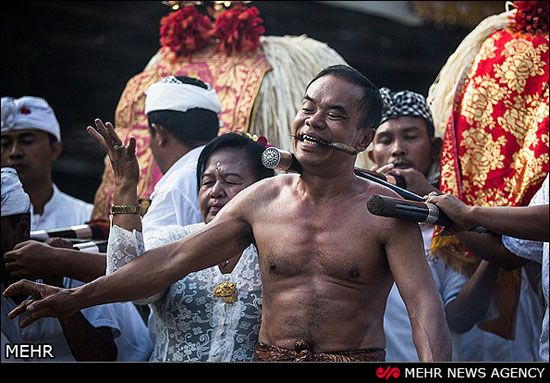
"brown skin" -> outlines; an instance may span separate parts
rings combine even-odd
[[[253,171],[243,150],[236,148],[221,148],[212,153],[205,165],[198,196],[199,206],[204,222],[208,223],[211,222],[221,209],[233,198],[241,191],[258,180]]]
[[[447,215],[451,218],[454,224],[448,230],[455,233],[467,230],[476,226],[481,226],[496,233],[525,239],[541,241],[548,241],[550,234],[549,216],[550,212],[549,205],[525,206],[469,206],[451,194],[433,196],[427,197],[427,202],[433,203],[445,211]]]
[[[409,312],[413,331],[413,338],[421,360],[450,360],[451,354],[449,331],[445,322],[444,312],[423,253],[421,235],[417,224],[374,216],[364,207],[372,194],[397,195],[384,187],[356,177],[353,172],[355,156],[302,142],[295,142],[294,153],[303,166],[303,175],[284,175],[261,181],[244,190],[231,200],[204,229],[188,236],[184,239],[146,253],[116,272],[77,289],[64,290],[25,281],[11,288],[8,295],[23,291],[30,292],[37,298],[48,297],[10,312],[10,318],[26,310],[31,313],[25,325],[44,315],[62,316],[73,312],[79,307],[120,300],[140,299],[156,293],[188,273],[218,264],[241,252],[254,240],[257,246],[263,285],[263,313],[259,341],[290,349],[298,338],[310,342],[314,353],[384,347],[383,315],[387,295],[395,279]],[[359,129],[362,113],[358,100],[362,96],[360,87],[328,74],[318,79],[307,90],[306,99],[296,117],[292,133],[308,134],[329,141],[346,143],[360,150],[366,150],[374,131]]]
[[[4,258],[6,268],[14,278],[41,279],[57,276],[65,276],[85,282],[91,281],[105,274],[106,262],[105,254],[97,253],[90,253],[73,250],[72,244],[66,248],[60,248],[56,245],[44,243],[33,240],[27,240],[16,245],[12,250],[5,253]]]
[[[211,154],[205,164],[198,194],[199,209],[204,222],[209,223],[227,203],[241,191],[258,180],[243,149],[235,148],[219,148]],[[137,204],[137,185],[139,174],[134,146],[136,142],[131,138],[129,147],[123,146],[111,123],[104,124],[99,118],[95,120],[97,131],[91,127],[88,127],[88,132],[108,154],[114,171],[116,188],[113,200],[113,204]],[[141,230],[141,220],[135,215],[124,215],[113,216],[113,223],[128,230]],[[219,266],[222,273],[230,273],[240,258],[241,252]]]
[[[13,225],[9,217],[1,217],[0,225],[1,235],[1,252],[2,256],[0,272],[0,278],[5,287],[10,285],[20,279],[10,274],[6,261],[4,259],[5,254],[16,246],[19,241],[23,241],[29,238],[30,228],[30,213],[22,215],[16,225]],[[24,300],[27,296],[17,296],[12,299],[18,303]]]
[[[211,222],[224,206],[240,192],[258,180],[249,162],[248,158],[242,149],[234,148],[221,148],[212,153],[206,162],[204,171],[199,190],[198,201],[201,214],[205,223]],[[239,253],[231,258],[219,265],[221,273],[231,273],[243,253]]]
[[[48,134],[40,130],[30,129],[1,132],[1,165],[15,168],[25,190],[29,195],[35,213],[42,214],[45,205],[51,197],[53,193],[51,173],[53,163],[58,157],[62,150],[62,143],[58,141],[51,144]],[[50,260],[58,261],[60,257],[45,258],[41,252],[36,252],[37,247],[53,255],[57,252],[53,247],[33,241],[28,241],[30,225],[28,217],[14,229],[20,232],[5,235],[2,231],[2,281],[7,286],[22,277],[46,279],[53,284],[54,279],[59,284],[62,279],[56,276],[68,274],[55,272],[62,266],[58,263],[54,264]],[[116,360],[117,350],[110,328],[102,327],[94,328],[79,311],[73,315],[58,319],[68,343],[76,360]],[[10,240],[9,246],[4,249],[4,239]],[[2,228],[9,228],[2,222]],[[91,263],[96,267],[100,262]]]
[[[187,153],[195,147],[190,147],[177,141],[167,129],[160,125],[152,124],[149,130],[149,145],[154,159],[162,174],[166,173],[175,162],[176,162]],[[197,144],[196,147],[207,142],[202,142]]]

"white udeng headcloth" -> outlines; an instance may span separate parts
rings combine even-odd
[[[7,167],[3,167],[1,170],[1,217],[9,216],[13,215],[26,213],[30,211],[31,204],[30,203],[30,199],[26,192],[24,191],[15,169]]]
[[[173,76],[169,76],[150,86],[145,92],[146,96],[145,105],[145,113],[161,110],[169,110],[185,112],[190,109],[197,108],[206,109],[214,112],[218,115],[222,110],[221,104],[215,90],[208,85],[208,89],[193,85],[183,83]]]
[[[31,96],[25,96],[18,99],[10,97],[1,97],[1,132],[8,131],[30,129],[36,129],[44,131],[53,135],[60,142],[60,127],[53,110],[43,98]]]

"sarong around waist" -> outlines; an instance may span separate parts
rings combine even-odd
[[[359,361],[366,362],[385,361],[385,349],[365,349],[349,351],[323,352],[318,353],[312,352],[308,343],[300,339],[296,341],[294,350],[266,344],[259,343],[255,351],[255,361],[294,361],[298,362],[305,361],[321,362],[325,361],[340,362],[350,362]]]

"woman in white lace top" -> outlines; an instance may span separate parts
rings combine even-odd
[[[155,346],[150,361],[253,361],[261,320],[261,282],[256,248],[251,244],[245,251],[220,265],[192,273],[174,283],[168,288],[137,304],[151,304],[155,326]],[[228,133],[213,140],[204,148],[199,158],[197,169],[200,211],[204,222],[183,227],[175,225],[167,226],[144,239],[140,231],[140,220],[138,214],[121,214],[113,216],[107,253],[107,274],[114,272],[149,249],[165,245],[197,230],[212,220],[223,206],[240,191],[254,182],[273,175],[273,171],[262,167],[260,157],[264,149],[262,145],[241,134]],[[123,146],[109,123],[104,126],[100,121],[97,125],[102,136],[91,133],[110,156],[118,182],[113,204],[136,203],[129,191],[138,183],[133,181],[136,169],[133,139],[127,147]]]

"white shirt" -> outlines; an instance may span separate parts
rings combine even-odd
[[[196,169],[199,156],[204,146],[200,146],[191,150],[173,164],[157,183],[151,196],[151,204],[142,220],[142,232],[145,238],[151,233],[166,225],[179,225],[183,226],[200,222],[202,221],[198,204],[198,195]]]
[[[539,344],[539,354],[540,360],[549,362],[549,310],[548,306],[549,302],[549,275],[550,271],[549,264],[549,241],[544,242],[525,240],[506,236],[502,236],[502,242],[505,247],[513,253],[519,256],[538,262],[542,265],[541,278],[543,295],[545,300],[546,306],[542,322]],[[539,191],[535,194],[530,202],[529,206],[549,204],[549,177],[547,175]]]
[[[490,332],[480,329],[477,324],[465,333],[459,335],[460,339],[460,361],[536,361],[539,359],[538,354],[538,341],[540,334],[540,325],[542,318],[542,312],[536,291],[533,290],[528,280],[527,273],[523,269],[521,272],[521,287],[519,299],[515,335],[515,339],[511,340],[503,338]],[[480,321],[481,322],[494,318],[489,315]],[[493,312],[498,316],[498,311]],[[488,314],[492,312],[488,310]]]
[[[22,330],[18,325],[26,317],[25,313],[14,319],[8,319],[7,314],[18,305],[12,299],[1,296],[1,327],[2,331],[1,354],[1,361],[44,361],[48,362],[75,361],[68,344],[64,336],[62,328],[57,318],[42,318]],[[80,311],[93,327],[108,327],[112,329],[114,338],[118,351],[117,361],[143,361],[147,360],[152,350],[152,346],[148,336],[147,329],[134,306],[130,303],[116,303],[86,308]],[[37,356],[31,359],[17,359],[12,355],[5,355],[7,344],[11,347],[16,344],[51,345],[51,352],[53,360],[48,353],[46,358],[41,359]],[[64,278],[63,284],[65,288],[74,288],[82,285],[82,283],[73,279]],[[5,287],[2,283],[2,293]]]
[[[80,200],[60,191],[54,183],[53,186],[53,194],[49,201],[45,204],[43,214],[34,214],[33,209],[31,204],[31,230],[43,230],[59,228],[83,224],[89,221],[93,210],[93,205]]]
[[[222,274],[218,266],[211,267],[188,275],[171,285],[168,289],[137,303],[150,304],[153,310],[156,338],[151,361],[202,361],[219,362],[252,361],[257,343],[261,321],[262,295],[257,250],[252,244],[243,253],[239,261],[231,273]],[[109,243],[107,251],[107,274],[112,273],[144,252],[143,236],[137,231],[130,232],[113,224],[110,232]],[[203,227],[204,223],[184,227],[172,225],[150,235],[147,240],[151,249],[177,240]],[[226,303],[213,294],[219,282],[237,282],[238,300],[233,303]]]
[[[405,304],[402,299],[395,283],[394,283],[387,299],[385,315],[384,316],[384,328],[386,339],[386,361],[407,362],[414,362],[419,361],[418,355],[412,339],[412,331],[408,314]],[[430,247],[433,234],[433,226],[429,225],[421,224],[422,233],[427,260],[433,276],[436,288],[445,306],[450,302],[455,299],[462,287],[469,280],[465,276],[459,273],[450,267],[446,266],[443,261],[429,257]]]

